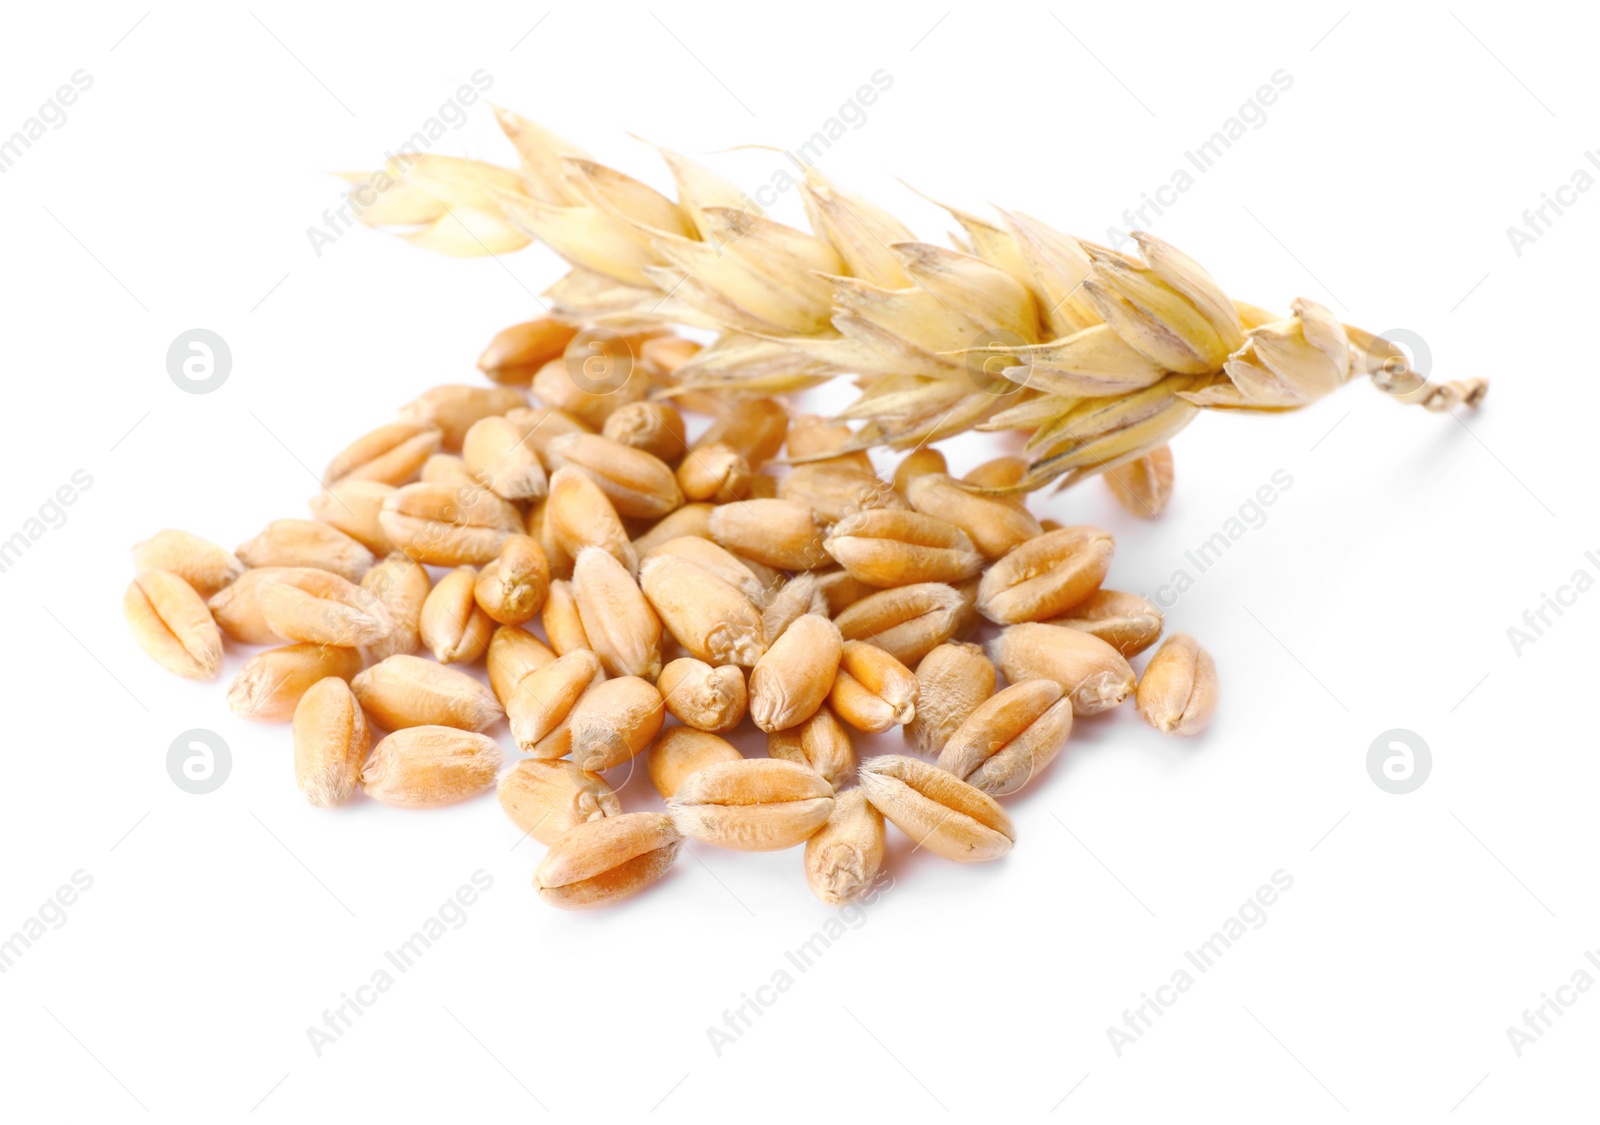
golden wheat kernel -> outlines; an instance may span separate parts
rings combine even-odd
[[[889,705],[869,691],[846,670],[842,668],[837,672],[828,697],[828,705],[843,721],[856,729],[869,734],[882,733],[895,725],[893,712]]]
[[[964,532],[945,521],[916,512],[887,509],[858,511],[833,525],[823,546],[851,575],[872,586],[889,587],[929,582],[958,582],[973,577],[983,569],[985,561]]]
[[[997,859],[1009,852],[1017,837],[1010,818],[994,799],[946,771],[915,757],[887,755],[868,759],[859,768],[860,785],[868,801],[919,845],[936,855],[959,862],[982,862]]]
[[[622,814],[621,803],[609,785],[597,774],[580,769],[571,762],[560,760],[523,759],[501,778],[498,785],[499,800],[509,819],[527,835],[548,846],[553,844],[564,832],[578,824]]]
[[[692,563],[740,590],[755,603],[760,604],[766,600],[768,589],[766,577],[758,574],[750,565],[711,540],[692,536],[684,536],[664,543],[651,552],[650,557],[669,555]]]
[[[878,646],[852,640],[843,643],[840,665],[867,689],[890,705],[897,723],[908,723],[913,717],[918,695],[918,684],[914,673],[893,655]]]
[[[646,759],[647,769],[652,783],[664,799],[672,798],[686,779],[703,768],[716,763],[742,760],[743,756],[732,744],[714,734],[678,725],[663,731],[650,747]]]
[[[963,482],[985,488],[1003,488],[1017,484],[1026,474],[1030,466],[1027,458],[1011,455],[1005,455],[980,463],[962,477]]]
[[[524,532],[538,542],[545,553],[553,578],[570,579],[574,558],[557,539],[552,521],[548,518],[549,502],[547,498],[530,506],[524,522]]]
[[[834,620],[844,639],[864,641],[882,648],[908,667],[913,666],[934,648],[955,636],[968,612],[968,603],[962,591],[943,583],[922,583],[882,590],[856,601],[835,615]]]
[[[716,418],[696,442],[694,448],[699,449],[722,444],[741,454],[752,469],[775,457],[784,444],[789,422],[788,410],[777,400],[770,398],[757,398],[734,403]]]
[[[507,537],[524,531],[523,518],[514,505],[483,488],[420,482],[402,487],[386,501],[379,520],[397,548],[423,564],[454,567],[464,565],[481,566],[496,558]]]
[[[676,468],[676,481],[684,496],[690,502],[709,502],[723,504],[750,498],[756,475],[743,455],[729,446],[718,443],[707,446],[697,446],[686,453]]]
[[[540,639],[520,626],[501,625],[493,628],[484,658],[491,690],[504,706],[507,697],[523,677],[552,663],[557,659],[557,654]]]
[[[599,429],[614,410],[645,398],[649,391],[649,381],[640,374],[632,373],[631,364],[611,366],[604,373],[590,361],[589,365],[575,365],[564,358],[550,361],[534,374],[530,387],[533,395],[543,405],[560,409],[578,418],[591,428]]]
[[[562,725],[571,760],[581,768],[598,772],[624,763],[646,750],[663,726],[665,715],[662,697],[656,687],[640,677],[622,676],[592,685],[571,708]],[[536,749],[536,757],[550,756]]]
[[[540,367],[561,355],[577,332],[577,327],[549,317],[543,317],[510,326],[495,335],[478,360],[478,367],[487,377],[499,384],[526,387]]]
[[[841,719],[860,730],[870,733],[879,733],[894,725],[909,723],[914,717],[918,687],[915,676],[893,656],[877,646],[848,640],[844,645],[839,667],[828,697],[831,708]]]
[[[448,573],[433,587],[424,603],[419,625],[422,641],[440,664],[472,664],[484,656],[496,625],[475,601],[477,573],[473,567],[457,567]]]
[[[904,500],[870,468],[848,459],[806,460],[792,465],[777,482],[776,496],[811,506],[818,520],[829,525],[857,510],[879,507],[905,507]]]
[[[1042,532],[1038,521],[1024,510],[1005,500],[977,494],[941,473],[926,473],[913,478],[907,485],[906,496],[912,507],[917,511],[940,518],[961,528],[985,557],[994,560]]]
[[[223,548],[184,531],[165,529],[131,548],[136,571],[160,570],[175,574],[184,580],[203,598],[210,598],[246,573],[245,564]]]
[[[370,732],[365,715],[345,680],[334,675],[316,682],[299,700],[293,715],[293,742],[296,783],[311,804],[321,807],[334,807],[348,799],[359,783],[361,770],[370,746]]]
[[[645,559],[640,566],[640,586],[665,628],[693,656],[715,666],[726,664],[753,666],[765,651],[766,643],[761,611],[745,593],[685,558],[664,554]]]
[[[795,465],[777,484],[776,494],[778,498],[795,501],[810,507],[818,520],[826,525],[834,524],[856,512],[869,509],[903,509],[907,506],[901,497],[869,468],[864,469],[852,462],[831,460]]]
[[[659,519],[683,504],[684,498],[670,466],[651,454],[594,434],[571,433],[555,438],[547,447],[551,469],[571,466],[589,476],[605,493],[620,516],[633,519]]]
[[[363,576],[360,584],[362,589],[377,597],[390,620],[392,628],[383,638],[362,648],[363,659],[368,663],[376,663],[392,655],[414,653],[421,645],[421,614],[431,589],[430,578],[425,568],[400,552],[394,552],[382,559]]]
[[[842,449],[855,438],[847,423],[832,421],[815,414],[799,414],[791,420],[785,443],[788,457],[791,461],[851,466],[870,472],[874,472],[870,457],[863,451],[841,453],[824,461],[811,460]]]
[[[488,687],[461,671],[420,657],[399,654],[362,671],[352,679],[352,688],[359,702],[379,725],[391,731],[420,726],[446,726],[468,731],[483,732],[506,716],[503,708]]]
[[[798,763],[814,770],[832,785],[839,786],[854,770],[856,762],[853,744],[845,726],[825,704],[806,721],[789,729],[770,732],[767,739],[768,756]]]
[[[867,801],[864,791],[858,787],[837,793],[832,814],[822,827],[805,842],[804,864],[808,886],[816,897],[828,905],[837,906],[861,894],[873,885],[882,867],[885,851],[885,828],[883,815]]]
[[[361,780],[366,795],[385,804],[400,808],[431,808],[452,804],[476,795],[492,787],[503,756],[495,740],[480,733],[443,726],[424,725],[395,731],[376,744],[362,769]]]
[[[584,634],[608,675],[638,676],[653,680],[661,672],[661,622],[632,575],[615,558],[598,548],[586,547],[577,556],[572,587]]]
[[[990,795],[999,797],[1018,791],[1051,762],[1064,746],[1072,728],[1072,705],[1060,685],[1050,680],[1034,680],[1011,685],[982,703],[953,734],[938,758],[937,765]]]
[[[808,614],[800,617],[772,642],[751,673],[749,687],[749,712],[756,725],[764,731],[784,730],[797,725],[814,715],[827,698],[839,666],[842,644],[837,627],[825,616]]]
[[[534,873],[534,888],[543,902],[564,909],[585,909],[609,905],[634,895],[660,879],[671,866],[683,842],[668,815],[644,812],[609,816],[576,825],[556,840]]]
[[[478,605],[499,624],[520,625],[533,619],[543,606],[551,581],[548,561],[538,543],[532,537],[517,534],[506,539],[497,558],[485,566],[477,578],[475,594]]]
[[[929,474],[946,474],[949,470],[943,454],[930,446],[922,446],[914,450],[901,459],[896,468],[893,478],[895,489],[903,496],[907,495],[910,484],[917,477]]]
[[[675,464],[683,455],[687,448],[685,425],[681,414],[669,403],[658,401],[639,401],[622,406],[607,416],[601,435],[618,442],[648,452],[669,464]]]
[[[326,571],[287,568],[276,581],[264,583],[257,592],[257,604],[268,627],[276,634],[292,641],[324,644],[345,647],[359,647],[379,643],[394,631],[395,625],[379,598],[368,590]]]
[[[776,588],[766,592],[762,609],[763,628],[766,636],[778,637],[799,617],[808,613],[830,616],[826,599],[821,594],[814,572],[801,573],[786,581],[779,582]]]
[[[720,734],[733,730],[744,717],[747,705],[747,690],[744,675],[738,667],[730,665],[715,668],[701,660],[691,657],[683,657],[672,661],[663,668],[657,682],[667,711],[685,725],[703,731]]]
[[[1096,636],[1110,644],[1127,659],[1148,648],[1159,637],[1164,623],[1163,616],[1155,604],[1137,594],[1101,589],[1061,617],[1049,619],[1046,623],[1079,630]]]
[[[1048,532],[1020,545],[992,565],[983,576],[978,588],[977,609],[988,619],[1003,624],[1032,621],[1063,615],[1092,596],[1099,588],[1109,568],[1114,545],[1111,535],[1097,528],[1079,526]]]
[[[485,656],[485,661],[491,689],[503,706],[517,684],[528,674],[548,666],[557,659],[557,654],[531,633],[518,626],[500,626],[494,629]]]
[[[667,805],[674,824],[683,835],[719,847],[747,851],[781,850],[802,843],[825,823],[834,808],[833,789],[817,772],[792,762],[759,758],[711,764],[685,778]]]
[[[505,414],[510,410],[526,405],[526,399],[520,391],[509,387],[481,387],[466,385],[443,385],[432,388],[399,409],[401,420],[433,424],[442,432],[442,448],[447,451],[460,450],[467,432],[474,423],[485,417]]]
[[[753,599],[758,606],[765,606],[776,591],[789,577],[780,570],[748,556],[740,555],[733,555],[740,565],[754,575],[761,586],[761,592]]]
[[[710,515],[715,506],[709,503],[688,503],[657,521],[646,531],[634,538],[633,545],[639,558],[643,558],[652,553],[663,544],[682,537],[695,537],[711,540],[709,527]]]
[[[358,581],[375,560],[372,552],[351,537],[331,526],[314,520],[282,519],[270,522],[263,531],[237,548],[235,555],[249,567],[303,567],[330,571],[352,582]]]
[[[553,581],[542,610],[541,624],[551,649],[557,656],[580,650],[591,650],[590,642],[584,630],[574,590],[571,581]]]
[[[918,699],[915,716],[903,729],[904,736],[918,754],[937,757],[953,733],[978,706],[995,693],[998,673],[979,645],[958,642],[939,645],[922,658],[915,670],[918,686]]]
[[[571,750],[570,730],[563,726],[574,706],[591,685],[603,676],[598,660],[591,651],[580,649],[566,654],[547,665],[525,673],[502,695],[512,735],[521,750],[541,758],[561,758]]]
[[[477,480],[460,455],[439,453],[429,456],[423,465],[419,476],[420,482],[443,484],[458,487],[479,487]]]
[[[577,469],[557,469],[550,479],[550,498],[544,507],[544,517],[552,538],[567,556],[575,559],[584,547],[599,547],[633,573],[638,573],[638,557],[616,510],[597,484]]]
[[[806,570],[826,566],[833,561],[823,546],[823,531],[809,508],[799,502],[772,499],[747,501],[719,506],[711,515],[710,528],[713,538],[728,550],[781,570]]]
[[[1143,456],[1109,469],[1103,475],[1111,493],[1123,508],[1135,515],[1149,519],[1159,516],[1170,499],[1174,476],[1173,457],[1169,446],[1163,445]]]
[[[124,599],[124,615],[135,640],[143,650],[167,670],[189,679],[213,679],[220,670],[222,651],[221,633],[204,600],[184,579],[171,572],[147,569],[139,573],[128,586]]]
[[[393,548],[379,518],[384,502],[396,491],[395,487],[384,483],[360,478],[347,478],[325,487],[320,493],[309,500],[308,505],[314,519],[334,527],[354,539],[376,555],[387,555]]]
[[[477,483],[504,499],[512,501],[533,501],[543,498],[548,488],[546,474],[535,449],[529,442],[529,426],[503,416],[491,416],[474,423],[464,436],[462,454],[465,465]]]
[[[261,652],[247,660],[228,689],[227,700],[230,709],[239,717],[260,722],[290,722],[304,693],[318,682],[332,676],[348,681],[362,670],[362,660],[358,650],[303,643],[290,645]]]
[[[953,636],[964,637],[970,634],[982,624],[981,616],[977,608],[978,593],[981,580],[979,576],[951,585],[960,599]]]
[[[990,655],[1011,684],[1042,678],[1056,681],[1066,692],[1077,715],[1094,714],[1115,706],[1134,692],[1135,675],[1124,657],[1107,643],[1085,632],[1041,623],[1023,623],[1007,627],[991,642]]]
[[[641,351],[649,341],[668,334],[666,329],[657,324],[647,323],[641,319],[634,319],[623,326],[585,328],[568,347],[565,353],[576,360],[589,361],[600,359],[611,361],[619,368],[625,363],[638,364]],[[606,378],[606,368],[595,366],[585,377]]]
[[[827,605],[827,613],[835,618],[850,606],[879,591],[856,578],[840,567],[810,572],[815,577],[816,589]]]
[[[520,407],[507,413],[506,418],[525,427],[528,433],[527,442],[536,452],[542,464],[548,469],[553,467],[549,446],[560,437],[570,434],[591,434],[595,431],[580,419],[562,410],[549,407]]]
[[[1209,722],[1217,706],[1218,688],[1214,659],[1189,634],[1178,633],[1168,638],[1151,658],[1138,685],[1136,703],[1140,713],[1151,725],[1164,732],[1185,735],[1198,734]]]
[[[548,404],[563,406],[598,428],[612,411],[628,403],[646,398],[652,389],[652,380],[637,359],[644,342],[658,333],[659,329],[649,327],[620,332],[605,328],[585,328],[569,343],[559,364],[553,361],[536,374],[533,386],[535,395]]]
[[[438,451],[444,436],[442,430],[428,421],[398,421],[381,426],[357,439],[333,458],[323,476],[324,486],[350,479],[364,479],[399,487],[413,480],[427,460]]]
[[[685,337],[665,333],[643,341],[639,349],[639,357],[653,375],[669,379],[675,375],[678,369],[694,357],[702,349],[699,344]]]

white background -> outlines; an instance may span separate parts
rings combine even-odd
[[[1600,194],[1591,191],[1518,256],[1505,231],[1581,168],[1595,135],[1590,13],[1525,5],[962,5],[558,5],[290,4],[11,6],[4,20],[0,134],[9,135],[80,68],[94,84],[0,179],[6,226],[3,313],[7,397],[3,539],[80,468],[94,484],[0,581],[7,635],[5,773],[0,789],[0,937],[19,927],[80,868],[94,884],[0,979],[0,1095],[7,1120],[279,1120],[643,1116],[685,1120],[939,1115],[1164,1120],[1202,1108],[1237,1120],[1493,1120],[1592,1111],[1600,996],[1585,994],[1519,1058],[1506,1033],[1600,948],[1593,710],[1597,593],[1586,593],[1519,655],[1506,630],[1593,561],[1594,249]],[[1020,843],[1002,863],[962,868],[892,845],[893,888],[805,974],[785,959],[830,917],[804,888],[798,851],[752,856],[692,846],[663,884],[619,909],[575,916],[542,906],[528,884],[543,847],[519,838],[491,795],[439,813],[310,809],[293,786],[288,730],[235,719],[220,683],[188,684],[143,657],[120,620],[130,544],[170,525],[234,546],[274,517],[300,515],[328,456],[430,384],[476,379],[472,362],[494,330],[530,315],[561,267],[541,248],[496,260],[447,261],[361,229],[314,254],[305,231],[341,198],[329,171],[375,166],[481,67],[494,98],[662,188],[670,182],[636,134],[702,158],[752,190],[776,167],[770,152],[709,153],[743,143],[797,146],[880,68],[894,84],[818,167],[938,239],[951,224],[892,177],[971,210],[996,201],[1097,241],[1280,68],[1293,87],[1152,229],[1202,261],[1232,296],[1283,310],[1301,293],[1374,332],[1405,327],[1427,340],[1435,377],[1491,377],[1485,408],[1453,418],[1398,405],[1361,380],[1307,411],[1285,416],[1203,417],[1176,441],[1176,498],[1156,524],[1124,515],[1097,482],[1034,503],[1041,516],[1105,525],[1119,537],[1111,584],[1151,595],[1279,469],[1294,485],[1167,615],[1216,654],[1224,704],[1203,738],[1168,740],[1123,712],[1080,722],[1065,757],[1011,805]],[[452,931],[319,1058],[305,1034],[480,868],[494,883]],[[1280,868],[1294,887],[1138,1041],[1117,1055],[1106,1034]],[[235,368],[215,394],[184,394],[164,370],[168,342],[194,326],[222,334]],[[1410,796],[1386,794],[1367,776],[1368,745],[1389,728],[1414,730],[1432,747],[1432,775]],[[181,792],[166,775],[168,743],[201,726],[232,747],[232,774],[206,797]],[[785,967],[796,982],[719,1058],[706,1030]],[[434,151],[512,162],[482,103]],[[987,438],[950,447],[958,470],[996,451]],[[635,778],[624,801],[653,808],[654,794]]]

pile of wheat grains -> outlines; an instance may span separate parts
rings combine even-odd
[[[550,849],[532,877],[538,895],[563,909],[606,905],[651,885],[670,867],[684,839],[747,852],[804,847],[804,877],[818,898],[835,905],[870,887],[884,863],[886,819],[932,853],[963,863],[1003,857],[1017,836],[999,802],[1041,774],[1067,743],[1075,717],[1109,710],[1131,696],[1148,723],[1171,734],[1198,733],[1216,708],[1216,674],[1211,657],[1184,633],[1167,637],[1137,677],[1129,660],[1159,640],[1163,615],[1145,598],[1103,587],[1114,547],[1104,530],[1040,523],[1017,497],[995,494],[1027,471],[1022,458],[999,457],[954,480],[936,449],[913,449],[885,482],[839,423],[791,413],[779,400],[685,392],[672,377],[698,345],[655,329],[596,333],[544,318],[499,334],[479,363],[496,386],[436,386],[332,458],[309,519],[278,519],[233,551],[173,529],[138,545],[124,609],[135,640],[170,672],[202,680],[218,676],[225,642],[273,646],[250,657],[229,689],[228,704],[241,717],[292,725],[296,782],[312,805],[336,807],[356,793],[406,810],[456,803],[496,786],[506,816]],[[1159,512],[1172,483],[1166,448],[1107,474],[1115,496],[1134,513]],[[641,756],[667,810],[626,812],[603,774]],[[908,753],[856,760],[851,731],[875,733],[901,728]],[[725,737],[747,720],[766,734],[768,757],[747,758]],[[521,758],[508,770],[494,731],[505,722]],[[984,620],[1000,628],[987,649],[966,640]],[[713,416],[692,442],[681,410]]]

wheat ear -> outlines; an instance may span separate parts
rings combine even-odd
[[[1304,407],[1364,371],[1395,398],[1438,411],[1482,401],[1485,380],[1427,384],[1389,341],[1343,324],[1322,305],[1300,297],[1287,318],[1229,298],[1199,264],[1158,237],[1134,231],[1139,257],[1060,233],[1024,214],[1000,211],[996,221],[946,207],[961,230],[948,248],[921,241],[885,211],[836,187],[797,159],[793,183],[807,211],[812,234],[776,222],[720,175],[674,152],[660,150],[676,183],[677,201],[589,156],[525,118],[497,109],[498,122],[521,158],[517,170],[445,156],[402,154],[378,172],[350,175],[352,205],[367,225],[393,229],[420,246],[454,255],[500,254],[541,240],[573,266],[546,294],[557,316],[582,324],[674,324],[714,331],[718,338],[677,372],[683,391],[764,394],[799,390],[839,374],[856,377],[863,393],[840,417],[858,423],[852,448],[911,447],[970,429],[1027,431],[1028,472],[997,491],[1027,491],[1056,480],[1066,484],[1147,456],[1205,410],[1285,411]]]

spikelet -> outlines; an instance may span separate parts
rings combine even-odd
[[[1488,385],[1479,379],[1428,385],[1389,341],[1343,324],[1327,308],[1301,297],[1286,318],[1230,298],[1197,262],[1153,234],[1133,232],[1137,256],[1066,235],[1027,215],[1000,210],[996,221],[945,206],[960,229],[952,249],[922,242],[892,216],[805,167],[796,184],[813,232],[778,224],[721,176],[677,153],[659,149],[676,185],[676,200],[612,168],[522,117],[495,111],[521,162],[517,169],[437,156],[400,156],[380,172],[350,177],[359,218],[425,247],[456,255],[497,254],[541,240],[573,267],[546,295],[562,320],[613,328],[676,324],[719,334],[664,380],[659,394],[732,398],[803,390],[837,374],[856,378],[862,393],[836,420],[859,424],[848,441],[814,457],[835,457],[882,445],[906,449],[971,429],[1026,431],[1027,472],[990,492],[1025,492],[1053,482],[1068,484],[1148,456],[1206,410],[1284,411],[1305,407],[1365,371],[1392,397],[1437,411],[1479,403]]]

